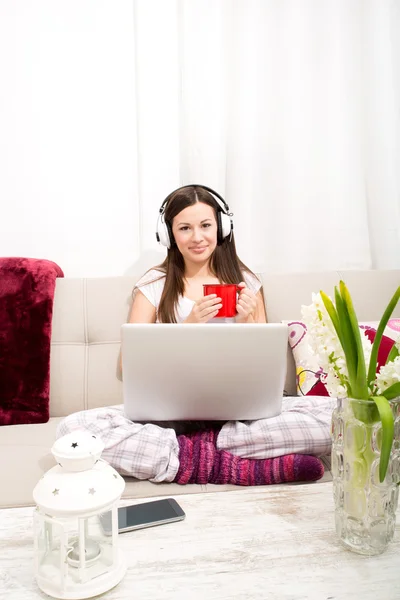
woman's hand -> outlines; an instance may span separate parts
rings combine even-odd
[[[183,323],[203,323],[215,317],[218,312],[221,307],[222,309],[221,299],[216,294],[212,294],[203,297],[198,300],[195,304],[191,312],[187,318]]]
[[[243,281],[237,286],[241,288],[238,301],[236,308],[238,314],[236,318],[236,322],[253,322],[257,306],[257,299],[254,293],[248,288],[247,288],[245,283]]]

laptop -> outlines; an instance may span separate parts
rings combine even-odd
[[[207,324],[122,324],[122,357],[124,412],[130,420],[143,422],[181,420],[253,420],[280,415],[286,372],[288,333],[287,324],[239,324],[215,323]]]

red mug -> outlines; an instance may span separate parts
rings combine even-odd
[[[226,317],[228,318],[235,317],[237,313],[236,309],[237,299],[237,294],[241,289],[237,284],[203,284],[203,290],[204,296],[215,294],[221,298],[222,307],[219,310],[215,317],[215,318],[222,317]]]

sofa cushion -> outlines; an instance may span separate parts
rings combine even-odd
[[[50,418],[47,423],[6,426],[1,428],[0,441],[0,476],[1,482],[0,507],[7,507],[33,505],[32,492],[37,482],[45,472],[55,465],[55,461],[50,451],[55,439],[55,432],[59,419]]]
[[[51,448],[55,440],[56,428],[62,418],[51,418],[47,423],[8,426],[1,428],[0,445],[0,479],[1,483],[0,508],[20,506],[33,506],[34,502],[32,495],[33,489],[43,474],[57,464],[51,452]],[[209,485],[205,486],[193,484],[183,486],[173,483],[154,484],[148,481],[141,481],[127,477],[123,498],[135,498],[205,492],[215,490],[220,491],[232,489],[241,489],[236,486],[217,486]]]
[[[34,487],[44,473],[56,464],[50,450],[55,440],[56,429],[62,418],[50,418],[49,422],[42,424],[34,424],[6,426],[1,429],[0,442],[0,479],[1,483],[0,508],[34,505],[32,494]],[[159,496],[175,496],[181,494],[243,490],[242,486],[209,484],[205,485],[192,484],[182,485],[174,483],[162,483],[156,484],[149,481],[141,481],[127,477],[123,498],[141,498]],[[326,470],[324,476],[318,483],[331,480],[330,472]]]
[[[30,506],[34,504],[32,493],[35,486],[44,473],[57,464],[50,450],[55,440],[57,425],[63,418],[51,418],[47,423],[8,426],[1,429],[0,444],[0,479],[1,483],[0,508],[20,506]],[[210,486],[167,484],[169,483],[155,484],[148,481],[138,481],[133,478],[126,478],[126,486],[123,494],[124,498],[136,498],[161,495],[172,495],[205,492]],[[219,490],[235,488],[235,486],[211,486],[210,490],[215,487]]]
[[[63,277],[63,271],[54,263],[47,260],[9,257],[0,259],[0,425],[7,425],[27,423],[43,423],[49,419],[49,393],[50,347],[52,324],[53,300],[56,277]]]

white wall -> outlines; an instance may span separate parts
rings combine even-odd
[[[27,256],[51,259],[57,262],[68,276],[120,275],[129,270],[140,245],[137,210],[135,77],[134,73],[135,55],[133,29],[133,3],[129,0],[34,0],[0,0],[0,256]]]

